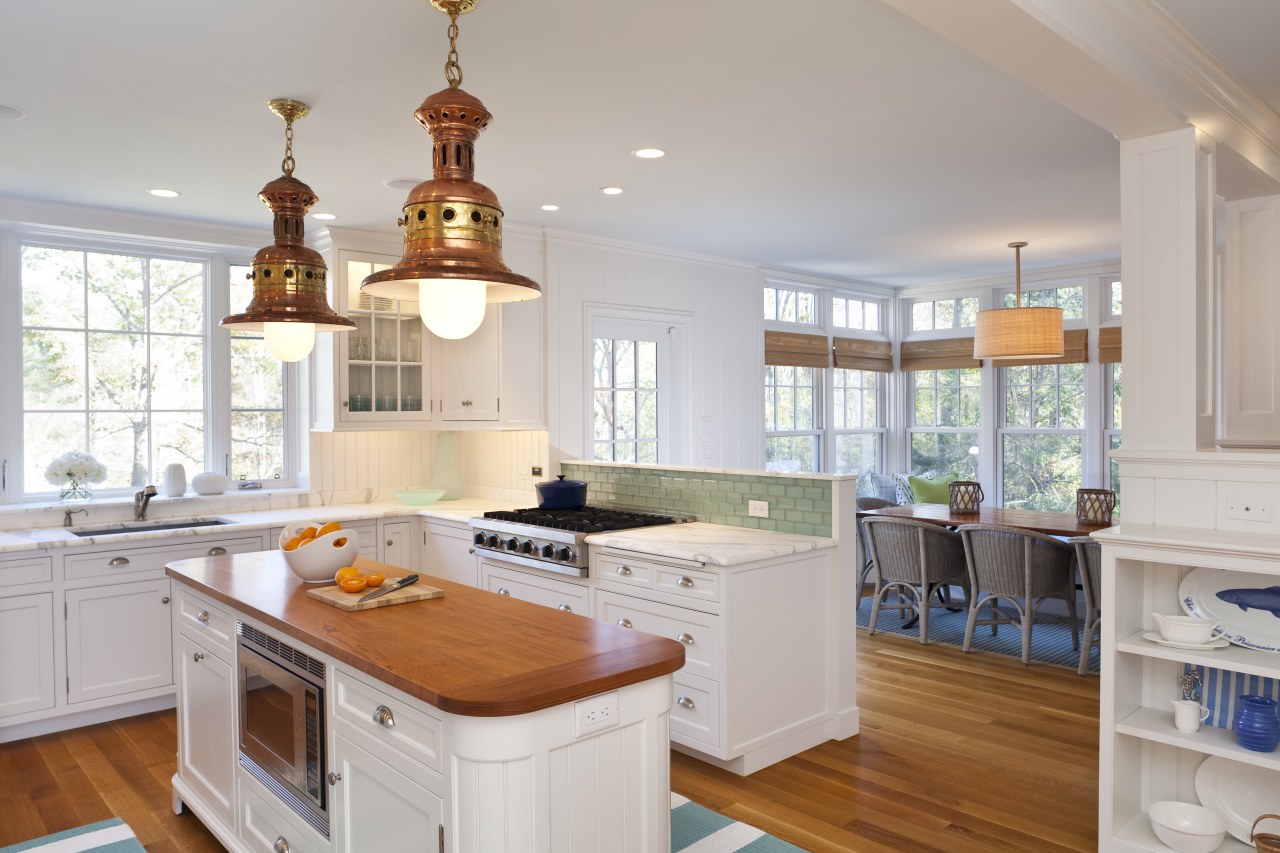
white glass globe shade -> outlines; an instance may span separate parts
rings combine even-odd
[[[483,322],[486,308],[486,284],[480,281],[435,279],[419,281],[419,308],[423,322],[427,329],[439,337],[449,339],[464,338],[476,331]]]
[[[284,362],[297,362],[309,355],[315,344],[315,324],[294,322],[265,322],[264,327],[264,336],[266,344],[273,356]]]

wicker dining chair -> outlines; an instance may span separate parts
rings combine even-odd
[[[857,591],[857,603],[860,607],[864,591],[873,567],[866,545],[864,526],[865,519],[859,519],[857,526],[857,535],[862,548],[862,560],[857,569],[856,577]],[[892,501],[874,497],[857,497],[856,502],[856,507],[858,511],[874,510],[897,505]]]
[[[963,650],[970,652],[976,625],[989,625],[994,636],[1001,624],[1016,624],[1022,632],[1022,664],[1030,663],[1031,635],[1036,613],[1043,601],[1053,597],[1063,598],[1067,605],[1073,637],[1073,648],[1080,648],[1079,631],[1076,614],[1073,565],[1075,549],[1057,538],[1016,527],[982,524],[967,524],[958,529],[963,544],[970,585],[969,606]],[[1016,617],[1001,610],[998,605],[1002,598],[1018,612]],[[977,618],[984,602],[990,607],[991,617],[985,620]]]
[[[887,605],[902,612],[913,611],[919,619],[919,637],[922,644],[928,643],[929,611],[939,607],[958,609],[964,602],[951,602],[939,596],[937,604],[933,602],[934,594],[953,584],[968,589],[963,547],[957,534],[943,527],[912,519],[885,517],[863,518],[867,550],[877,577],[868,632],[874,635],[883,599],[892,590],[902,594],[899,603]]]
[[[1085,604],[1085,613],[1083,631],[1081,637],[1081,651],[1078,671],[1079,675],[1087,675],[1090,652],[1096,643],[1100,644],[1100,628],[1101,624],[1100,597],[1101,544],[1088,536],[1072,537],[1066,541],[1074,547]]]

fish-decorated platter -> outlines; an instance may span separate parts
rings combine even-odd
[[[1179,586],[1179,597],[1182,608],[1189,615],[1226,623],[1227,629],[1219,636],[1233,644],[1252,649],[1280,653],[1280,577],[1249,573],[1196,567],[1184,577]]]

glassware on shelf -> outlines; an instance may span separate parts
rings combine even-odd
[[[379,394],[376,398],[376,411],[397,411],[397,399],[396,395],[388,394]]]
[[[348,337],[349,349],[349,360],[366,361],[370,360],[370,338],[366,335],[355,334]]]
[[[422,411],[422,398],[418,395],[403,395],[401,398],[401,411]]]
[[[372,399],[371,395],[365,394],[352,394],[349,400],[349,407],[350,411],[357,411],[366,412],[372,410]]]

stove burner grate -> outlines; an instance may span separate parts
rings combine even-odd
[[[575,510],[549,510],[530,508],[507,511],[492,511],[483,513],[485,518],[532,525],[539,527],[564,530],[582,533],[592,533],[668,524],[680,520],[671,517],[638,512],[587,507]]]

